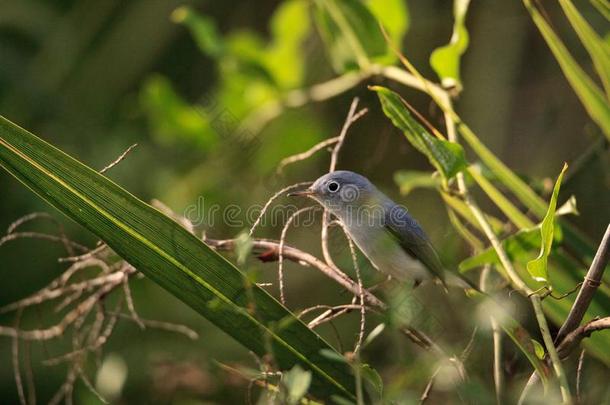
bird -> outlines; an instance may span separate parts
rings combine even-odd
[[[445,286],[446,271],[430,240],[421,226],[409,213],[405,207],[398,204],[383,193],[364,176],[351,171],[337,170],[319,177],[309,188],[288,194],[292,196],[302,196],[312,198],[330,212],[343,226],[348,235],[377,270],[400,281],[413,282],[414,287],[427,280],[438,280]]]

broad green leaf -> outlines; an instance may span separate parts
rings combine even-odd
[[[394,173],[394,181],[399,186],[401,195],[406,195],[416,188],[435,188],[438,184],[438,180],[434,178],[433,173],[429,172],[413,171],[401,170]]]
[[[388,47],[375,17],[367,7],[359,0],[316,0],[317,10],[315,16],[320,34],[325,43],[333,67],[338,73],[357,68],[367,68],[372,57],[385,56],[388,52]]]
[[[292,369],[282,375],[282,383],[285,387],[287,396],[286,401],[289,404],[297,404],[306,395],[311,383],[312,375],[310,371],[303,370],[299,365],[295,365]]]
[[[596,70],[601,80],[608,98],[610,98],[610,48],[606,45],[602,39],[582,16],[574,5],[571,0],[560,0],[559,2],[563,10],[571,24],[584,46],[587,50],[594,64]]]
[[[430,162],[442,175],[446,181],[453,177],[467,166],[463,148],[459,144],[439,139],[433,136],[414,118],[406,107],[404,102],[398,94],[386,88],[379,86],[375,86],[371,89],[376,91],[381,103],[384,113],[391,120],[393,124],[403,132],[411,144],[428,158]]]
[[[565,164],[555,184],[549,204],[547,212],[540,226],[541,238],[541,243],[540,252],[537,258],[527,263],[527,268],[529,273],[536,281],[548,283],[548,271],[547,267],[548,259],[553,241],[554,233],[555,212],[557,204],[557,200],[563,176],[568,166]]]
[[[512,222],[520,229],[532,228],[535,224],[525,215],[509,200],[482,174],[480,166],[470,165],[468,172],[486,194],[508,218]]]
[[[248,277],[229,262],[175,222],[105,177],[4,118],[0,116],[0,165],[43,199],[102,239],[118,254],[147,276],[198,312],[257,355],[263,356],[269,352],[282,370],[290,369],[297,364],[312,372],[311,393],[324,398],[334,394],[354,398],[354,382],[349,367],[329,360],[319,353],[323,350],[336,353],[333,348],[265,291],[249,281]]]
[[[462,87],[460,76],[460,59],[468,47],[469,37],[465,24],[466,15],[470,0],[454,0],[453,9],[454,19],[454,23],[452,35],[449,44],[434,50],[430,57],[430,64],[441,80],[443,87],[448,88],[456,87],[459,92]]]
[[[549,24],[535,6],[533,6],[531,0],[523,0],[524,3],[532,18],[558,62],[565,76],[593,121],[597,123],[608,139],[610,139],[610,105],[604,94],[594,82],[576,62],[561,40],[553,30]]]

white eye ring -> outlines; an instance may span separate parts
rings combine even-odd
[[[331,181],[327,184],[327,188],[329,192],[334,193],[338,191],[340,187],[339,183],[335,181]]]

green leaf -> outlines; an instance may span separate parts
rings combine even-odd
[[[409,13],[406,0],[368,0],[366,4],[368,8],[374,16],[384,28],[393,44],[400,46],[403,42],[404,37],[409,27],[410,22]],[[385,56],[379,57],[375,57],[375,61],[384,64],[391,64],[395,62],[397,58],[395,54],[388,50]]]
[[[457,197],[446,192],[441,192],[441,196],[447,205],[456,213],[467,221],[473,226],[482,231],[480,224],[464,201],[458,197]],[[504,231],[505,227],[502,221],[491,215],[485,214],[486,219],[490,223],[495,234],[499,234]]]
[[[289,371],[283,374],[282,379],[282,383],[286,390],[287,397],[286,399],[288,404],[297,404],[306,395],[311,383],[312,375],[310,371],[303,370],[298,364]]]
[[[382,324],[377,325],[367,336],[364,340],[363,345],[361,346],[365,347],[367,346],[375,340],[384,330],[386,326],[384,323],[380,323]]]
[[[248,231],[244,229],[235,239],[236,244],[235,249],[237,257],[237,261],[239,265],[243,265],[250,254],[252,250],[253,244],[252,238],[250,236]]]
[[[168,79],[162,76],[154,75],[147,80],[140,95],[141,102],[147,112],[151,129],[156,141],[164,145],[173,144],[180,141],[196,145],[205,150],[215,146],[218,139],[211,127],[209,119],[200,111],[186,102],[176,93]]]
[[[610,139],[610,106],[604,94],[594,82],[576,62],[563,43],[539,11],[532,5],[531,0],[523,0],[524,3],[532,18],[558,62],[565,76],[593,121],[597,123],[608,139]]]
[[[368,364],[360,364],[360,372],[362,376],[367,384],[367,388],[370,386],[373,392],[370,395],[372,399],[378,399],[373,403],[380,403],[383,393],[383,381],[381,377],[377,371]]]
[[[527,263],[527,269],[530,274],[536,281],[548,283],[548,274],[547,263],[553,241],[554,228],[555,212],[557,204],[557,200],[563,176],[568,166],[564,164],[563,168],[555,184],[549,204],[547,212],[541,224],[540,230],[541,236],[541,243],[540,252],[537,258]]]
[[[492,316],[496,319],[505,333],[510,337],[513,342],[527,358],[537,372],[546,388],[548,383],[548,378],[550,373],[549,368],[544,361],[541,360],[537,354],[537,349],[535,345],[535,340],[531,338],[530,334],[520,324],[502,305],[491,298],[486,298],[481,304],[480,309]]]
[[[596,9],[609,21],[610,21],[610,2],[607,1],[609,0],[591,0],[591,2]]]
[[[224,46],[221,36],[218,31],[215,23],[213,19],[206,16],[202,16],[197,13],[191,8],[187,6],[182,6],[173,11],[171,17],[173,22],[185,25],[188,28],[201,51],[213,58],[218,58],[223,54]]]
[[[72,219],[85,227],[107,243],[114,251],[152,280],[173,294],[257,355],[262,356],[270,352],[280,368],[286,370],[298,364],[312,372],[311,393],[325,398],[333,394],[354,398],[354,383],[350,368],[343,364],[330,361],[320,354],[321,350],[336,353],[332,347],[291,313],[268,293],[254,284],[237,268],[171,219],[137,198],[107,178],[0,116],[0,165],[38,195]]]
[[[592,60],[596,70],[601,80],[607,96],[610,97],[610,49],[604,41],[593,29],[582,16],[574,5],[570,0],[560,0],[559,2],[570,23],[579,37],[584,46],[587,50]]]
[[[541,238],[539,227],[522,230],[508,237],[501,242],[503,248],[512,262],[524,262],[532,257],[534,252],[540,245]],[[501,264],[494,248],[491,247],[479,253],[466,259],[460,263],[459,268],[460,272],[464,272],[489,264],[494,264],[498,265]]]
[[[453,10],[454,16],[454,23],[452,36],[448,44],[433,51],[430,57],[430,64],[441,80],[443,87],[448,88],[456,87],[459,92],[462,88],[460,76],[460,59],[468,47],[469,37],[465,24],[466,15],[470,0],[454,0]]]
[[[541,360],[543,360],[545,356],[545,350],[541,343],[534,339],[531,339],[532,344],[533,344],[536,356]]]
[[[310,31],[309,4],[307,0],[290,0],[281,2],[275,11],[271,19],[270,26],[272,40],[264,52],[263,63],[272,74],[277,85],[283,89],[290,89],[300,86],[303,82],[305,66],[304,54],[301,48]]]
[[[401,170],[394,173],[394,181],[399,186],[401,195],[406,195],[416,188],[435,188],[438,184],[438,179],[435,178],[431,172],[413,171]]]
[[[376,19],[368,8],[359,0],[316,0],[317,10],[315,15],[317,25],[334,69],[339,73],[356,68],[365,69],[370,63],[370,58],[387,55],[388,51],[387,44]]]
[[[442,175],[445,180],[449,180],[462,170],[466,168],[467,164],[465,157],[463,148],[459,144],[439,139],[431,135],[411,114],[405,106],[404,100],[396,93],[386,88],[379,86],[375,86],[370,89],[376,91],[385,114],[397,128],[401,129],[411,144],[419,151],[429,158],[430,162]]]
[[[508,218],[512,222],[520,229],[525,229],[533,227],[535,224],[525,215],[492,184],[481,172],[481,166],[471,165],[469,168],[468,172],[486,194]]]

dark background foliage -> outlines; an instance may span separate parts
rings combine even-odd
[[[231,135],[244,115],[239,106],[226,110],[230,118],[223,130],[203,121],[190,104],[214,103],[215,89],[223,79],[216,60],[202,52],[187,29],[169,18],[177,7],[187,4],[214,20],[221,35],[241,31],[254,32],[264,41],[270,38],[269,21],[279,1],[80,0],[68,1],[0,0],[0,113],[93,167],[103,167],[134,142],[140,146],[109,175],[143,200],[160,199],[180,213],[203,196],[205,206],[237,204],[243,207],[263,203],[275,190],[290,182],[314,179],[326,171],[328,160],[322,155],[275,173],[279,160],[338,133],[352,98],[357,95],[370,112],[351,129],[338,166],[363,173],[387,193],[406,205],[426,228],[446,263],[455,265],[470,252],[449,225],[445,210],[436,192],[418,189],[402,198],[393,179],[396,170],[431,170],[424,158],[417,154],[384,116],[375,95],[364,84],[333,99],[287,112],[264,128],[254,141],[241,142]],[[599,240],[610,218],[610,166],[601,131],[591,122],[520,1],[474,1],[468,15],[470,46],[462,61],[463,91],[456,106],[459,113],[502,160],[547,197],[564,160],[572,164],[562,190],[561,202],[574,193],[581,215],[569,220],[594,240]],[[141,331],[129,323],[118,328],[105,350],[125,361],[128,373],[120,401],[124,403],[168,402],[179,403],[241,403],[248,384],[219,370],[215,361],[253,363],[244,349],[154,284],[143,279],[133,285],[135,303],[143,317],[186,323],[203,336],[197,342],[160,331]],[[59,247],[42,242],[18,241],[0,248],[0,306],[40,289],[63,268],[55,259],[63,254]],[[427,61],[431,50],[446,43],[452,28],[451,4],[447,1],[413,0],[409,2],[410,27],[401,49],[427,77],[435,77]],[[368,361],[388,377],[426,381],[426,375],[407,368],[413,349],[409,343],[391,334],[367,353]],[[287,296],[297,306],[342,300],[335,287],[319,274],[288,266]],[[49,209],[6,173],[0,174],[0,230],[28,212]],[[330,78],[334,73],[315,32],[302,46],[305,59],[304,84],[311,84]],[[588,66],[588,58],[556,5],[550,1],[546,8],[577,60]],[[62,381],[64,370],[59,366],[35,369],[40,398],[46,398]],[[406,90],[403,95],[434,124],[442,128],[442,116],[422,94]],[[14,403],[16,394],[12,370],[9,366],[0,369],[0,402]],[[317,231],[300,230],[293,233],[294,242],[318,254]],[[62,219],[71,238],[91,244],[96,241],[78,226]],[[232,237],[246,227],[229,227],[219,221],[207,233],[220,237]],[[34,359],[44,358],[47,351],[58,354],[60,343],[32,349]],[[584,14],[594,26],[608,29],[602,17],[585,7]],[[356,315],[337,324],[348,337],[357,327]],[[251,262],[246,265],[272,280],[274,268]],[[0,364],[10,364],[9,339],[0,344]],[[77,404],[95,401],[87,390],[79,386],[75,396]],[[481,352],[476,354],[473,367],[492,371]],[[282,226],[263,230],[266,235],[277,235]],[[26,319],[33,325],[40,315],[31,312]],[[604,379],[589,374],[591,385]],[[598,386],[591,389],[607,393],[607,387]],[[175,111],[175,118],[161,116],[169,111]],[[608,375],[602,364],[592,367]],[[490,342],[480,344],[490,354]],[[230,86],[247,86],[236,79]],[[367,83],[388,84],[380,78]],[[12,318],[0,316],[3,325]]]

